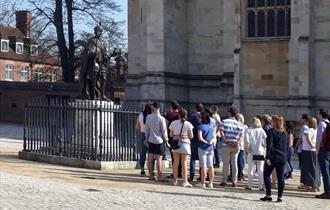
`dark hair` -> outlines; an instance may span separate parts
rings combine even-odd
[[[329,115],[327,112],[322,109],[321,110],[320,108],[319,113],[322,117],[324,119],[328,119]]]
[[[205,108],[204,111],[208,113],[210,117],[213,115],[213,114],[209,108]]]
[[[226,111],[230,113],[232,117],[234,117],[238,114],[238,110],[234,107],[231,107]]]
[[[220,110],[219,109],[217,105],[212,105],[211,108],[212,111],[216,113]]]
[[[182,108],[179,109],[179,115],[182,123],[183,122],[187,119],[187,110]]]
[[[302,113],[301,118],[307,121],[309,120],[309,115],[307,114],[303,114]]]
[[[286,121],[285,124],[286,129],[288,134],[293,134],[294,136],[294,126],[292,122],[290,121]]]
[[[211,121],[209,113],[205,111],[204,110],[201,114],[201,124],[210,124],[210,120]]]
[[[195,106],[196,111],[198,112],[202,112],[204,109],[204,107],[202,103],[197,103]]]
[[[174,100],[172,100],[170,104],[170,105],[173,110],[177,110],[180,106],[178,102]]]
[[[143,112],[143,122],[145,125],[147,116],[148,115],[152,113],[152,105],[150,104],[146,104]]]

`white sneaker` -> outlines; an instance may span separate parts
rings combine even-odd
[[[190,187],[191,189],[192,185],[188,182],[184,182],[182,186],[185,187]]]
[[[208,188],[213,189],[213,183],[209,183]]]
[[[197,184],[196,185],[196,186],[201,188],[205,189],[206,187],[204,183],[202,184],[203,183],[199,183]]]
[[[178,180],[177,180],[173,182],[174,187],[175,186],[178,186]]]

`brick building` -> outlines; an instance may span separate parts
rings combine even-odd
[[[12,27],[0,26],[0,81],[40,82],[55,82],[61,80],[62,78],[60,63],[57,58],[50,55],[31,38],[32,13],[28,11],[16,11],[16,28]]]

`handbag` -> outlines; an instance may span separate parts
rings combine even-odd
[[[253,155],[253,160],[261,161],[265,160],[264,156],[262,155]]]
[[[180,148],[180,142],[182,131],[185,121],[182,123],[182,124],[179,136],[179,139],[172,139],[172,141],[170,143],[171,149],[176,150]]]

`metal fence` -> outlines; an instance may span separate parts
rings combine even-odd
[[[138,160],[139,156],[138,139],[138,134],[135,128],[135,122],[139,113],[137,110],[132,109],[116,105],[110,102],[103,101],[83,100],[59,97],[42,98],[34,99],[26,105],[25,110],[24,135],[24,151],[52,155],[90,160],[107,161],[133,161]]]

